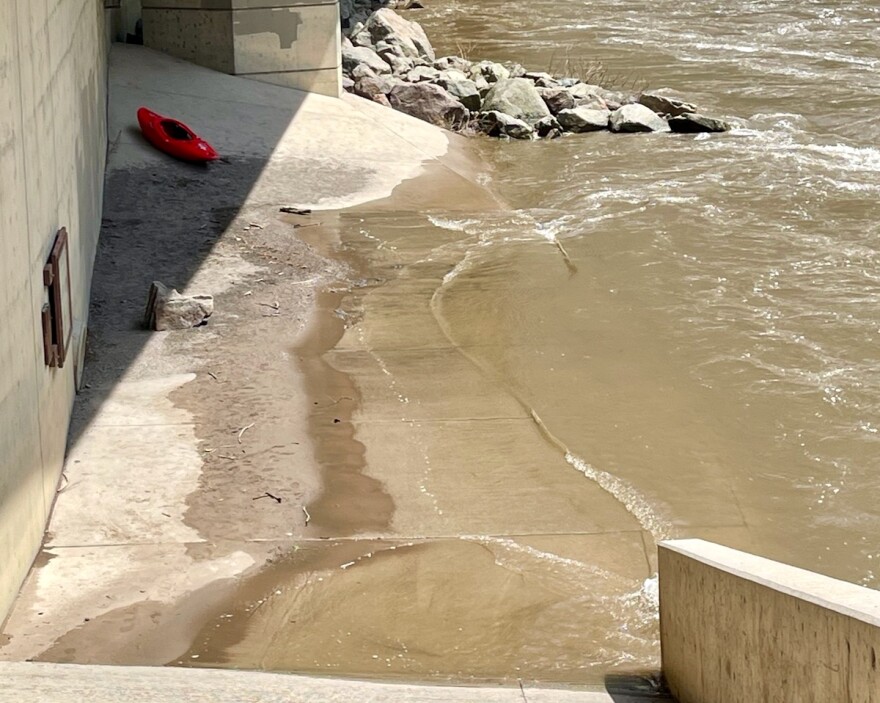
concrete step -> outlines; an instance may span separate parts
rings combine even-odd
[[[368,703],[395,701],[410,703],[563,703],[657,703],[671,699],[622,692],[609,693],[600,689],[563,689],[487,686],[483,687],[435,686],[372,682],[243,671],[190,668],[161,668],[0,662],[0,703],[289,703],[353,701]]]

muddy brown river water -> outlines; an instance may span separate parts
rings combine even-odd
[[[658,663],[654,543],[665,537],[701,537],[875,588],[880,586],[880,261],[880,7],[865,2],[579,1],[431,0],[412,17],[422,22],[441,54],[466,51],[474,58],[516,60],[533,69],[601,62],[612,82],[645,87],[668,87],[739,126],[727,135],[584,135],[533,143],[473,142],[492,169],[482,177],[512,210],[469,209],[466,201],[414,211],[378,209],[338,216],[338,250],[360,266],[364,284],[326,301],[337,326],[301,354],[317,397],[343,403],[336,416],[322,404],[316,446],[329,488],[314,507],[313,537],[242,589],[240,600],[206,627],[192,651],[201,663],[415,679],[597,682],[610,671],[654,669]],[[574,267],[566,265],[555,242],[562,243]]]

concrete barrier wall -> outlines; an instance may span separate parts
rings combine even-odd
[[[336,97],[341,93],[341,38],[338,0],[142,0],[144,45],[222,72],[249,77],[271,83]]]
[[[103,177],[106,149],[106,105],[107,37],[104,24],[104,3],[99,0],[0,0],[0,619],[1,623],[39,548],[60,475],[75,387],[75,376],[82,364],[91,274],[101,220]],[[64,226],[69,231],[70,309],[72,320],[72,345],[64,369],[50,368],[44,363],[41,311],[45,298],[42,271],[57,231]]]
[[[660,618],[663,670],[672,691],[680,703],[880,703],[880,592],[875,591],[699,540],[677,540],[659,545]]]

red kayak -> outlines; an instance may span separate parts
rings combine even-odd
[[[137,113],[138,122],[145,137],[152,145],[174,157],[187,161],[202,162],[217,160],[219,155],[212,146],[192,131],[188,126],[177,120],[162,116],[142,106]]]

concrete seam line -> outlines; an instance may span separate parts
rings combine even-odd
[[[335,66],[321,67],[298,69],[290,69],[270,71],[248,72],[240,72],[233,75],[238,76],[248,76],[271,75],[285,74],[306,73],[324,71],[335,71],[340,69],[340,64]]]

